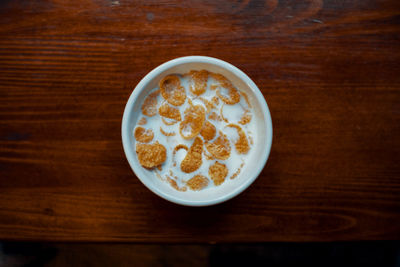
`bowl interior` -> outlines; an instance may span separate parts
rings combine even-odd
[[[154,72],[149,74],[151,78],[144,83],[140,88],[136,88],[131,101],[132,106],[127,105],[124,116],[126,116],[125,127],[123,125],[123,130],[127,140],[124,140],[124,148],[129,162],[133,170],[139,179],[151,190],[158,195],[178,204],[198,206],[215,204],[231,198],[242,191],[253,182],[265,164],[269,153],[271,142],[272,129],[268,129],[270,126],[270,117],[267,105],[263,97],[256,87],[247,76],[243,77],[244,74],[233,69],[228,69],[222,66],[213,63],[203,62],[183,62],[154,74]],[[135,151],[135,139],[133,135],[133,131],[136,124],[141,115],[141,104],[149,91],[158,86],[159,80],[166,75],[175,73],[182,74],[192,70],[201,70],[203,69],[222,74],[226,77],[239,89],[247,93],[249,100],[253,107],[253,120],[256,120],[256,133],[253,133],[254,144],[249,152],[249,156],[240,174],[233,180],[226,180],[222,185],[204,190],[196,192],[189,190],[185,192],[180,192],[174,189],[167,183],[162,181],[151,171],[142,168],[137,159]]]

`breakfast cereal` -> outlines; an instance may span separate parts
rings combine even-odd
[[[155,144],[145,144],[137,143],[136,146],[136,151],[138,158],[139,161],[142,166],[146,168],[152,168],[157,166],[163,163],[166,159],[166,150],[165,146],[162,145],[157,142],[153,143]]]
[[[181,86],[181,83],[179,77],[175,75],[168,75],[161,80],[159,84],[162,96],[166,101],[175,106],[178,106],[182,105],[185,101],[186,97],[185,88]]]
[[[186,173],[190,173],[196,170],[201,166],[202,162],[203,141],[200,137],[196,137],[194,141],[187,154],[181,163],[181,170]]]
[[[149,129],[146,130],[146,129],[142,127],[136,127],[134,134],[136,140],[143,143],[147,143],[153,140],[154,136],[153,130]]]
[[[208,185],[209,181],[205,176],[199,175],[197,175],[195,176],[186,182],[187,186],[192,190],[197,191],[202,189]]]
[[[133,131],[136,142],[136,152],[139,163],[145,168],[154,173],[162,181],[176,190],[181,192],[205,190],[212,187],[218,187],[237,177],[244,166],[253,145],[253,139],[252,135],[255,125],[252,119],[254,115],[249,97],[223,75],[205,70],[192,70],[184,74],[173,74],[167,75],[160,80],[157,87],[150,91],[143,101],[139,118]]]
[[[218,162],[215,162],[214,164],[210,166],[208,174],[213,181],[216,186],[217,186],[223,183],[225,179],[228,174],[228,170],[226,166],[227,165],[222,164]]]

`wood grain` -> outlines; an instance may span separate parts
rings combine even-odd
[[[0,239],[26,240],[82,241],[193,242],[331,241],[336,240],[400,239],[400,1],[394,0],[324,1],[320,0],[294,1],[288,0],[242,1],[130,1],[82,0],[78,2],[64,0],[0,1]],[[217,206],[205,208],[181,207],[158,198],[141,184],[131,171],[122,150],[120,127],[124,106],[133,88],[146,73],[167,60],[186,55],[208,55],[228,61],[246,72],[261,89],[270,107],[274,126],[274,140],[268,164],[254,184],[237,198]]]

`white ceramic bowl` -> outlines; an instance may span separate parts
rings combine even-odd
[[[126,156],[131,167],[135,174],[146,187],[159,196],[169,201],[179,204],[189,206],[207,206],[217,204],[233,198],[246,189],[258,176],[266,164],[270,152],[272,141],[272,123],[270,113],[266,102],[262,94],[256,85],[247,75],[237,68],[227,62],[214,58],[202,56],[189,56],[175,59],[167,62],[159,66],[146,75],[138,84],[131,95],[126,105],[123,116],[122,125],[122,138],[123,146]],[[253,107],[253,117],[256,121],[257,132],[253,134],[254,145],[250,151],[249,157],[242,170],[239,176],[232,180],[226,180],[222,185],[200,191],[191,191],[181,192],[174,189],[168,184],[157,178],[154,173],[143,168],[138,161],[135,150],[135,139],[133,135],[133,130],[141,113],[141,104],[149,91],[158,86],[159,80],[166,75],[176,73],[185,73],[191,70],[201,70],[203,69],[223,74],[239,89],[246,92]]]

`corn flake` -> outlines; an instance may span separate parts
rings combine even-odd
[[[236,129],[239,136],[239,137],[235,144],[236,151],[240,154],[245,154],[249,151],[250,147],[245,133],[240,126],[239,126],[235,124],[228,124],[227,127],[235,128]]]
[[[181,163],[181,170],[186,173],[190,173],[196,170],[201,166],[202,162],[203,142],[201,138],[197,137],[194,141],[187,154]]]
[[[185,186],[180,188],[175,180],[170,177],[167,175],[166,174],[166,179],[171,186],[172,187],[176,190],[179,191],[183,192],[187,191],[187,188]]]
[[[147,143],[153,140],[154,136],[153,130],[149,129],[146,130],[146,129],[142,127],[136,127],[134,134],[135,138],[138,142]]]
[[[147,123],[147,119],[144,117],[143,117],[136,123],[139,125],[145,125]]]
[[[242,91],[239,93],[242,95],[246,102],[249,108],[253,107],[252,106],[249,101],[249,99],[247,93],[246,93]]]
[[[241,118],[238,122],[240,124],[244,125],[250,123],[250,122],[252,118],[252,114],[249,110],[245,110],[245,111]]]
[[[141,108],[144,115],[151,117],[156,115],[157,113],[157,98],[159,94],[160,90],[156,90],[148,95],[145,99]]]
[[[183,144],[180,144],[176,146],[173,151],[173,164],[174,168],[176,165],[176,161],[175,156],[178,150],[183,149],[187,151],[189,150],[187,146]]]
[[[181,122],[179,126],[179,130],[181,135],[184,139],[190,139],[196,136],[201,130],[202,129],[205,118],[205,109],[200,105],[195,105],[188,107],[184,112],[184,118],[182,122]]]
[[[207,141],[211,140],[215,137],[216,133],[216,128],[213,124],[206,120],[201,131],[200,130],[200,135]]]
[[[218,86],[216,93],[221,100],[225,103],[230,105],[234,105],[240,101],[240,95],[238,91],[226,77],[220,74],[215,74],[215,73],[211,76],[219,83]],[[223,89],[223,91],[220,90]]]
[[[201,175],[195,175],[195,176],[188,180],[186,183],[189,188],[194,191],[198,191],[204,188],[208,185],[209,181],[207,178]]]
[[[219,163],[220,162],[215,162],[211,167],[210,165],[209,171],[208,173],[211,178],[216,186],[217,186],[223,183],[228,173],[228,169],[225,164]]]
[[[157,166],[165,162],[166,158],[166,148],[157,141],[153,144],[146,144],[136,143],[136,151],[139,162],[143,167],[148,168],[152,168]]]
[[[189,74],[190,78],[189,82],[189,86],[190,90],[193,94],[198,96],[199,95],[203,94],[206,90],[207,89],[208,71],[204,70],[200,70],[202,71],[190,71]]]
[[[178,121],[175,120],[162,117],[161,118],[162,122],[166,125],[168,126],[176,124]]]
[[[179,109],[172,107],[166,103],[163,103],[159,108],[159,114],[163,117],[175,120],[176,121],[181,121],[181,115]]]
[[[185,102],[186,98],[186,93],[184,87],[181,86],[180,80],[178,76],[174,75],[169,75],[165,77],[159,82],[160,91],[161,89],[161,94],[165,100],[172,105],[176,106],[180,106],[181,105]]]
[[[225,160],[229,158],[231,149],[229,141],[226,135],[224,134],[220,131],[218,136],[214,141],[210,143],[206,143],[206,149],[216,158],[221,160]]]
[[[174,132],[167,132],[162,129],[162,127],[160,127],[160,131],[163,135],[168,136],[174,136],[177,134]]]

